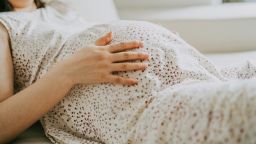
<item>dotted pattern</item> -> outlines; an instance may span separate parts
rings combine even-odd
[[[121,144],[126,143],[130,144],[147,143],[169,144],[174,143],[211,143],[215,144],[228,143],[232,144],[241,143],[256,143],[256,127],[254,126],[256,110],[256,87],[254,78],[256,67],[249,62],[244,66],[228,68],[219,70],[205,57],[175,34],[155,24],[137,21],[121,21],[108,24],[96,25],[90,28],[82,27],[73,31],[66,32],[65,29],[73,27],[76,23],[60,26],[59,22],[53,23],[46,20],[44,15],[52,13],[48,8],[32,13],[13,13],[0,16],[2,23],[7,27],[11,37],[12,50],[15,72],[16,91],[23,89],[42,77],[55,63],[63,60],[81,48],[85,48],[107,32],[112,31],[114,36],[112,43],[134,40],[140,40],[144,42],[144,48],[132,50],[138,52],[142,52],[150,54],[149,68],[144,71],[128,72],[119,72],[115,75],[136,78],[141,82],[135,86],[125,86],[109,84],[85,85],[77,85],[51,110],[40,120],[48,138],[54,143],[94,143]],[[35,17],[39,19],[35,22],[31,17]],[[248,79],[241,81],[230,79]]]

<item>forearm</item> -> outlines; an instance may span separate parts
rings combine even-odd
[[[54,105],[58,103],[72,87],[73,85],[66,77],[61,75],[56,71],[52,71],[46,75],[46,76],[39,80],[34,84],[29,87],[6,100],[0,103],[0,143],[2,143],[13,138],[30,126],[51,109]]]

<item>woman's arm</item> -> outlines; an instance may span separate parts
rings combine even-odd
[[[25,90],[13,96],[13,70],[12,59],[10,51],[9,40],[8,35],[5,29],[1,24],[0,29],[0,91],[0,143],[4,143],[13,138],[31,125],[41,117],[45,113],[57,103],[69,90],[72,86],[72,83],[68,82],[67,78],[63,76],[57,71],[52,71],[43,78],[33,85]]]
[[[69,58],[53,67],[44,77],[22,91],[10,97],[10,96],[13,91],[13,74],[10,51],[8,45],[1,45],[0,50],[1,55],[0,60],[2,65],[0,69],[1,81],[1,85],[0,90],[5,92],[0,93],[0,97],[3,101],[0,101],[0,143],[8,142],[35,122],[47,112],[64,97],[71,88],[76,84],[83,83],[83,84],[102,83],[112,83],[130,85],[136,84],[138,81],[135,79],[116,76],[111,73],[117,71],[144,70],[148,65],[141,63],[131,63],[126,61],[135,60],[143,60],[148,59],[148,55],[139,53],[123,52],[127,50],[137,48],[142,46],[142,42],[134,41],[110,45],[105,45],[112,39],[111,33],[96,41],[99,46],[92,46],[82,49]],[[1,32],[7,35],[5,30]]]
[[[0,102],[6,99],[12,95],[13,93],[13,68],[11,55],[9,45],[9,38],[7,32],[3,26],[1,24],[0,26]]]
[[[32,85],[26,89],[20,92],[0,103],[0,143],[4,143],[12,139],[30,126],[35,122],[44,114],[52,108],[55,104],[61,100],[70,89],[74,85],[68,79],[68,78],[64,76],[58,71],[52,71]]]

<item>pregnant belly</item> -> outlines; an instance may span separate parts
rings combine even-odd
[[[113,35],[113,39],[112,43],[134,40],[140,40],[144,42],[144,48],[133,50],[139,52],[147,53],[150,55],[149,66],[145,71],[129,72],[120,72],[116,74],[127,77],[137,78],[140,82],[135,86],[125,86],[109,84],[85,85],[78,85],[74,87],[64,99],[41,119],[45,128],[54,138],[60,137],[60,131],[62,134],[62,139],[69,137],[87,139],[100,142],[109,143],[119,143],[126,142],[129,132],[131,132],[140,117],[151,103],[158,97],[158,92],[181,82],[187,79],[213,79],[215,71],[215,69],[210,63],[207,69],[202,66],[198,60],[203,60],[200,54],[183,41],[180,37],[161,27],[150,23],[129,21],[122,21],[111,24],[94,26],[74,36],[66,42],[61,53],[57,56],[57,61],[61,61],[81,48],[86,48],[87,45],[94,43],[96,39],[108,32],[112,31]]]

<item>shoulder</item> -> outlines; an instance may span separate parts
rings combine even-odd
[[[9,39],[8,31],[6,27],[5,27],[3,23],[0,22],[0,41],[2,41],[2,42]]]
[[[34,23],[38,22],[39,21],[35,18],[39,18],[37,19],[41,18],[38,16],[39,11],[34,11],[36,12],[8,12],[0,13],[0,25],[1,37],[4,36],[6,37],[6,34],[11,39],[17,35],[17,33],[21,32],[22,29],[24,29],[24,27],[27,27]]]
[[[9,50],[10,39],[7,28],[5,27],[3,23],[2,24],[0,20],[0,53],[4,53],[7,49],[8,52]]]

